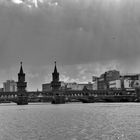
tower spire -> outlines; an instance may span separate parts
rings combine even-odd
[[[20,72],[18,73],[23,74],[22,62],[21,60],[20,65],[21,63]]]
[[[55,64],[54,73],[57,73],[56,61],[54,62]]]
[[[17,88],[18,86],[18,91],[23,90],[25,90],[26,86],[25,77],[25,73],[23,72],[22,63],[21,61],[20,63],[21,67],[20,65],[20,70],[18,74],[18,80],[17,85],[18,83]],[[20,84],[19,85],[19,83],[20,83]]]
[[[54,72],[52,74],[52,79],[51,86],[53,90],[58,90],[59,89],[61,85],[59,81],[59,73],[57,71],[56,61],[53,62],[55,63]]]

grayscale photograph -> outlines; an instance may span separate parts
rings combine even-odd
[[[140,0],[0,0],[0,140],[140,140]]]

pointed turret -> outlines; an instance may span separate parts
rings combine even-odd
[[[18,79],[17,86],[17,90],[20,91],[22,90],[23,91],[27,90],[26,89],[25,75],[25,73],[23,71],[22,62],[20,63],[21,67],[20,65],[20,70],[18,74]]]
[[[25,73],[23,72],[22,63],[21,61],[20,63],[21,67],[20,65],[20,70],[18,74],[18,82],[25,82]]]
[[[54,81],[58,82],[59,80],[59,73],[57,71],[56,61],[53,63],[55,63],[54,72],[52,73],[52,77],[53,81]]]
[[[54,62],[55,64],[54,73],[58,74],[57,73],[56,61]]]
[[[21,66],[20,68],[20,72],[18,73],[23,74],[22,62],[20,62]]]
[[[55,63],[54,72],[52,74],[52,80],[51,84],[52,90],[58,90],[60,88],[61,84],[59,81],[59,73],[57,71],[56,61],[53,63]]]

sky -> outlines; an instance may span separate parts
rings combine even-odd
[[[23,61],[23,68],[26,75],[26,80],[28,83],[28,90],[41,90],[41,84],[51,82],[51,74],[54,69],[54,61],[57,60],[57,67],[60,74],[60,80],[67,82],[91,82],[93,74],[98,76],[108,70],[114,70],[112,69],[120,70],[121,73],[140,73],[140,7],[140,0],[0,0],[0,85],[7,80],[10,79],[17,81],[17,74],[19,71],[20,65],[20,61]]]

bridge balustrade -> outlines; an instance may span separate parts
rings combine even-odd
[[[3,95],[0,97],[3,99],[6,97]]]
[[[7,98],[10,99],[11,97],[11,95],[7,95]]]
[[[13,98],[16,98],[17,96],[18,95],[13,95]]]

